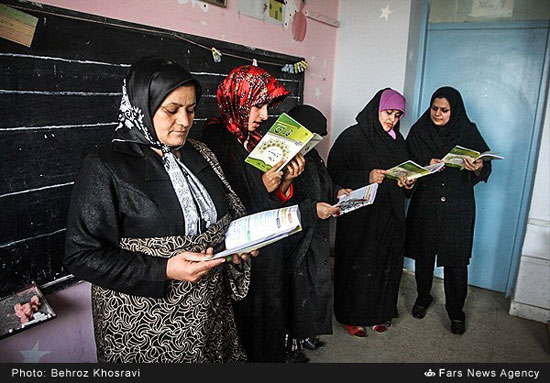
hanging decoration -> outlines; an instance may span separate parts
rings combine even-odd
[[[208,47],[186,38],[175,33],[170,34],[176,39],[183,40],[199,47],[210,51],[212,55],[213,61],[217,63],[221,62],[223,56],[228,56],[241,59],[245,61],[250,61],[251,59],[246,57],[241,56],[230,53],[224,52],[214,47]],[[304,60],[294,63],[290,63],[284,64],[261,60],[255,58],[252,59],[252,65],[257,66],[260,64],[266,64],[276,66],[282,66],[281,71],[287,73],[295,74],[303,72],[308,67],[308,63]]]
[[[214,47],[212,47],[211,50],[214,62],[218,63],[221,62],[222,58],[222,54],[219,50]]]
[[[298,62],[293,64],[285,64],[280,71],[293,74],[303,72],[308,66],[307,62],[304,60],[302,60]]]

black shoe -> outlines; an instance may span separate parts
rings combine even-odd
[[[454,334],[461,335],[465,333],[465,322],[460,320],[452,320],[451,325],[451,332]]]
[[[286,363],[305,363],[309,362],[309,358],[305,356],[301,350],[294,350],[296,351],[287,352],[286,357]]]
[[[321,341],[319,338],[315,337],[308,337],[310,338],[306,338],[303,342],[303,347],[309,350],[314,350],[324,346],[326,342]]]
[[[425,307],[417,305],[414,305],[412,310],[412,314],[414,318],[420,319],[424,318],[426,314],[426,310],[427,310]]]

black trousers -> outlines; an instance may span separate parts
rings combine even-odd
[[[468,272],[467,265],[461,266],[444,266],[444,277],[445,307],[450,320],[465,320],[465,316],[463,308],[467,294],[467,284]],[[415,277],[418,297],[415,304],[427,308],[433,300],[433,298],[430,293],[432,287],[435,262],[435,254],[415,260]]]

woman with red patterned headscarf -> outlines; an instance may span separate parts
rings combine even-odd
[[[245,159],[262,137],[258,130],[260,124],[268,119],[268,108],[282,101],[290,93],[276,79],[265,70],[256,66],[242,66],[232,70],[217,88],[217,99],[221,116],[208,120],[202,140],[215,153],[228,180],[244,204],[249,214],[276,208],[292,197],[292,181],[304,170],[305,160],[301,154],[295,157],[283,171],[277,172],[279,166],[275,165],[271,170],[265,173],[246,163]],[[286,309],[285,290],[283,275],[284,266],[280,243],[275,243],[262,249],[262,257],[256,258],[252,265],[251,283],[248,296],[242,301],[235,303],[235,314],[240,338],[251,362],[285,362]],[[302,220],[308,220],[309,212],[302,211]]]

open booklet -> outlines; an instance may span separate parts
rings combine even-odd
[[[274,123],[247,157],[245,162],[265,172],[271,169],[275,164],[284,159],[284,164],[277,170],[279,171],[291,161],[297,153],[301,153],[304,155],[322,140],[321,136],[315,133],[310,132],[306,127],[302,125],[285,113],[283,113]]]
[[[231,222],[225,234],[225,250],[214,254],[213,258],[209,258],[208,260],[224,257],[229,255],[246,253],[263,247],[302,230],[300,212],[297,204],[292,206],[265,211],[245,216]]]
[[[486,161],[496,159],[504,159],[504,157],[499,155],[494,152],[488,151],[481,153],[472,149],[466,148],[457,144],[442,160],[447,166],[459,168],[462,170],[464,167],[464,159],[469,158],[474,161],[480,159]]]
[[[407,180],[412,180],[428,175],[432,174],[438,171],[444,167],[445,163],[441,162],[436,164],[425,166],[424,167],[419,165],[412,160],[408,160],[388,170],[386,177],[393,179],[398,180],[402,177],[406,177]]]
[[[341,208],[338,213],[333,214],[333,217],[337,217],[373,203],[375,199],[378,187],[378,183],[373,183],[353,191],[348,195],[344,195],[340,197],[338,203],[332,206]]]

